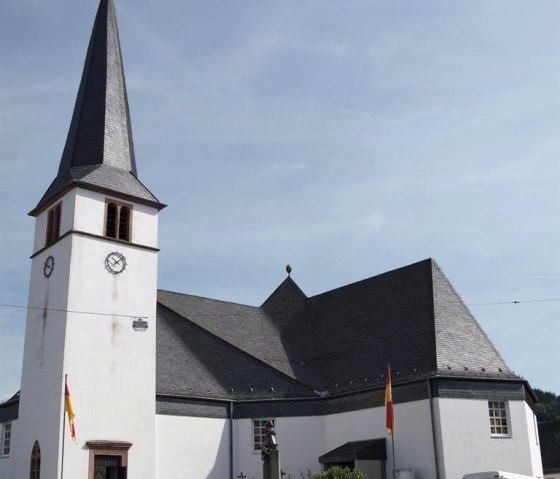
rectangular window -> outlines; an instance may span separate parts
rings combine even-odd
[[[508,419],[507,404],[505,401],[488,401],[489,413],[490,427],[490,431],[492,436],[510,436],[511,434],[510,428],[508,423]]]
[[[11,443],[11,422],[7,422],[2,424],[1,432],[0,445],[1,447],[0,452],[2,456],[6,456],[10,455]]]
[[[266,426],[267,422],[271,421],[274,427],[275,421],[274,419],[253,419],[253,451],[255,452],[260,451],[265,439],[266,435]]]
[[[127,479],[128,451],[133,443],[100,440],[102,441],[88,441],[86,444],[90,451],[89,458],[89,464],[88,479]]]
[[[61,203],[59,203],[54,206],[48,211],[47,223],[46,240],[46,246],[48,246],[55,242],[60,236],[60,230],[61,208]]]

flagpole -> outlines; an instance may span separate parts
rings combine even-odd
[[[392,479],[396,479],[396,471],[395,448],[394,438],[395,430],[395,421],[392,400],[392,387],[391,374],[390,363],[387,363],[387,374],[385,392],[386,421],[386,426],[391,437],[392,441]]]
[[[61,467],[61,479],[63,479],[64,460],[65,440],[65,436],[66,404],[66,397],[65,395],[64,400],[63,416],[62,437],[62,446]],[[65,374],[64,383],[64,389],[66,392],[67,380],[67,374]]]
[[[392,443],[392,448],[393,466],[393,479],[396,479],[396,466],[395,455],[394,436],[394,430],[392,434],[391,433]]]

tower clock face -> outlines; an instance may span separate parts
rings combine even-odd
[[[43,272],[45,277],[48,278],[50,277],[53,271],[54,267],[54,257],[51,255],[46,258],[43,268]]]
[[[125,256],[118,252],[110,252],[105,259],[105,266],[108,271],[113,274],[120,274],[125,270],[126,266],[126,261]]]

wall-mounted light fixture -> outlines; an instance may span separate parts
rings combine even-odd
[[[144,317],[135,317],[134,319],[133,317],[132,327],[134,331],[141,332],[145,332],[148,328],[148,323]]]

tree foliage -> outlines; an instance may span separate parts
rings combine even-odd
[[[555,393],[541,390],[535,388],[534,391],[538,398],[538,402],[536,405],[536,415],[539,423],[556,420],[560,420],[560,396],[556,395]]]
[[[311,476],[311,479],[367,479],[367,476],[363,473],[357,470],[353,470],[347,467],[343,468],[342,467],[334,466],[326,471],[315,475]]]

